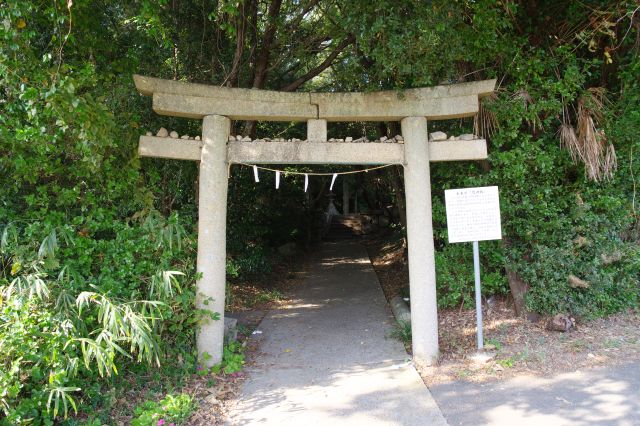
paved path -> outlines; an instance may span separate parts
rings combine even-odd
[[[230,424],[235,425],[432,425],[446,425],[445,420],[426,387],[413,367],[401,343],[389,336],[393,321],[365,248],[357,242],[342,241],[338,243],[326,243],[315,257],[306,282],[293,294],[293,302],[289,308],[269,312],[259,327],[261,331],[259,353],[247,371],[249,377],[242,388],[240,401],[230,414]]]
[[[523,376],[500,382],[494,382],[481,384],[458,381],[432,387],[431,391],[450,425],[503,425],[507,426],[542,425],[546,426],[565,425],[579,426],[584,425],[640,425],[640,362],[621,366],[585,370],[559,375],[549,379],[527,376]]]

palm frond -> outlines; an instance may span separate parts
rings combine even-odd
[[[562,148],[566,149],[569,153],[574,163],[577,163],[582,157],[582,148],[577,136],[574,128],[571,124],[567,123],[562,123],[558,131],[558,135],[560,140],[560,144]]]
[[[490,109],[486,107],[497,99],[497,95],[493,92],[492,94],[481,99],[480,98],[478,114],[474,115],[474,134],[481,136],[486,139],[491,138],[498,128],[498,122],[495,113]]]

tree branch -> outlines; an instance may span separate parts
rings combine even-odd
[[[327,57],[323,62],[302,76],[280,89],[282,91],[288,92],[293,91],[305,83],[319,74],[331,65],[336,58],[344,49],[355,41],[355,37],[353,34],[349,34]]]

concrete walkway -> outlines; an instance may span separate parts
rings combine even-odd
[[[458,381],[432,387],[431,390],[450,425],[519,425],[545,426],[568,425],[576,426],[587,425],[599,426],[612,425],[624,426],[640,425],[640,363],[635,363],[613,367],[590,369],[563,374],[550,378],[523,376],[504,381],[484,383],[474,383]]]
[[[229,424],[236,425],[446,425],[444,418],[428,390],[411,364],[402,344],[389,336],[394,322],[364,247],[357,242],[343,241],[339,243],[326,243],[315,257],[306,282],[293,294],[293,302],[288,308],[269,312],[259,327],[259,352],[247,369],[248,379],[244,384],[237,405],[231,410]]]

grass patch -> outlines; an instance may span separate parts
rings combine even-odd
[[[603,342],[603,346],[608,349],[616,348],[620,348],[622,344],[622,339],[614,338],[608,338]]]
[[[487,339],[485,343],[488,344],[493,345],[497,351],[501,351],[500,350],[502,347],[502,345],[500,341],[494,338],[490,338],[492,339]]]
[[[495,360],[497,361],[495,362],[504,368],[511,368],[513,367],[515,363],[515,359],[513,357],[509,357],[507,358]]]
[[[397,339],[401,341],[406,345],[410,345],[412,340],[411,327],[411,323],[404,321],[398,321],[392,330],[390,336]]]

